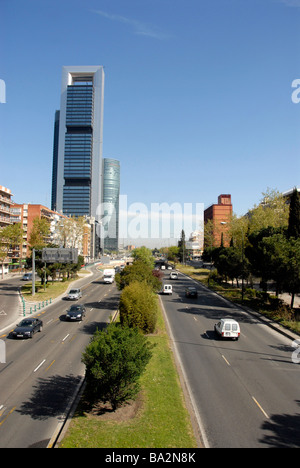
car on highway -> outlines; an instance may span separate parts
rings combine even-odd
[[[172,294],[172,285],[166,284],[164,286],[163,284],[162,294]]]
[[[177,280],[178,278],[178,273],[176,272],[171,272],[170,275],[170,279]]]
[[[22,278],[22,281],[31,281],[32,279],[32,273],[25,273]]]
[[[82,321],[85,316],[86,310],[84,306],[82,305],[73,305],[67,310],[66,315],[66,320],[71,321]]]
[[[11,336],[15,338],[32,338],[35,333],[37,332],[41,332],[43,327],[43,323],[40,319],[36,318],[26,318],[21,321],[13,331],[12,330]]]
[[[67,297],[68,300],[77,300],[81,298],[82,296],[81,290],[78,288],[73,288],[75,289],[71,289],[68,294]]]
[[[239,323],[235,320],[231,318],[224,318],[219,321],[214,327],[215,332],[219,338],[229,338],[234,340],[238,340],[240,336],[240,328]]]
[[[198,297],[198,293],[196,287],[194,287],[190,286],[192,287],[187,287],[185,291],[185,296],[189,298],[196,298]]]

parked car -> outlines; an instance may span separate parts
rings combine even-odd
[[[82,321],[85,316],[86,310],[84,306],[82,305],[72,305],[67,311],[66,316],[66,320],[71,321]]]
[[[194,287],[190,287],[186,288],[185,292],[185,296],[191,298],[189,297],[193,298],[197,298],[198,297],[198,293],[196,288]]]
[[[12,332],[11,335],[15,338],[32,338],[33,334],[37,332],[41,332],[43,327],[43,323],[40,319],[36,318],[27,318],[22,320]]]
[[[68,294],[67,297],[68,300],[77,300],[81,298],[82,296],[81,290],[78,288],[74,289],[71,289]]]
[[[32,273],[25,273],[22,278],[22,281],[31,281],[32,279]]]
[[[240,327],[238,323],[238,322],[231,318],[224,318],[226,319],[221,319],[214,327],[215,333],[221,338],[230,338],[234,340],[238,340],[240,336]]]
[[[163,286],[162,293],[165,294],[172,294],[172,285],[166,284],[164,285]]]

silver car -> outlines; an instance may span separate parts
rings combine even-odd
[[[68,300],[77,300],[81,298],[82,296],[81,290],[78,288],[74,289],[71,289],[68,294],[67,297]]]

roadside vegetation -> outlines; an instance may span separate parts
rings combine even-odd
[[[104,448],[197,448],[197,443],[194,434],[189,413],[185,405],[184,397],[165,326],[164,320],[158,302],[157,292],[162,285],[153,269],[154,265],[151,250],[142,248],[135,251],[135,260],[132,266],[128,266],[115,278],[121,291],[120,308],[120,322],[108,325],[106,329],[96,332],[82,357],[86,367],[85,389],[75,414],[60,447],[65,448],[77,447]],[[136,275],[137,271],[144,273]]]
[[[289,206],[277,191],[270,191],[264,195],[263,203],[251,210],[247,217],[237,218],[233,216],[226,224],[226,230],[221,237],[221,241],[219,247],[214,245],[216,233],[220,227],[208,222],[205,227],[205,249],[203,255],[204,262],[213,264],[212,271],[179,264],[178,269],[213,289],[231,301],[245,305],[263,314],[300,334],[300,313],[299,308],[295,306],[295,296],[300,293],[300,196],[298,191],[294,190]],[[283,300],[278,297],[282,293],[290,294],[290,304],[286,304]],[[275,292],[270,293],[271,287]]]

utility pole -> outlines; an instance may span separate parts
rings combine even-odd
[[[32,254],[32,296],[36,295],[35,294],[35,250],[33,247]]]

